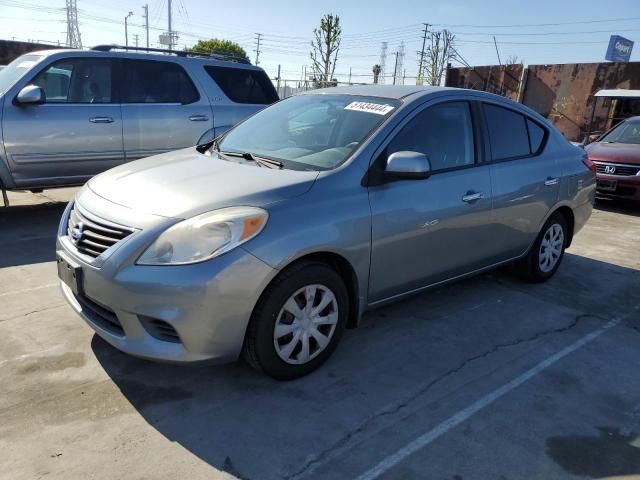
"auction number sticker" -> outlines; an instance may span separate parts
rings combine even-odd
[[[380,115],[385,115],[395,108],[393,105],[373,103],[369,102],[355,101],[346,106],[345,110],[359,111],[363,112],[372,113]]]

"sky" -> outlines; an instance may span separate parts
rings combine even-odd
[[[526,64],[603,62],[610,35],[617,34],[636,42],[631,60],[640,61],[640,0],[617,0],[613,2],[598,0],[451,0],[438,2],[427,0],[312,1],[308,0],[237,0],[221,2],[214,0],[172,0],[173,28],[179,33],[179,48],[193,45],[198,39],[215,37],[237,41],[255,62],[255,33],[263,34],[259,64],[274,78],[280,65],[282,78],[293,83],[302,77],[305,65],[310,69],[310,42],[323,14],[332,13],[339,14],[342,26],[342,41],[336,68],[336,76],[341,81],[372,82],[372,65],[380,62],[381,43],[388,42],[385,74],[392,75],[396,53],[404,42],[405,54],[403,64],[408,84],[417,73],[424,23],[428,24],[429,31],[447,29],[456,35],[456,50],[464,61],[473,66],[499,63],[493,36],[502,60],[514,55]],[[124,18],[130,10],[133,14],[129,20],[129,44],[133,45],[137,34],[140,45],[144,45],[145,36],[142,4],[149,3],[150,46],[158,46],[158,35],[167,29],[168,9],[166,0],[77,0],[81,38],[84,47],[112,43],[125,44]],[[64,43],[66,38],[65,0],[0,0],[0,38]]]

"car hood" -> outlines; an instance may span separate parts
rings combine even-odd
[[[150,157],[118,166],[91,179],[87,185],[93,192],[107,200],[134,210],[155,215],[177,218],[188,218],[214,209],[237,205],[264,206],[282,200],[302,195],[310,189],[318,175],[315,171],[280,170],[257,166],[251,163],[238,163],[221,159],[216,155],[210,156],[199,153],[194,147]]]
[[[596,142],[589,145],[585,148],[588,154],[590,160],[615,163],[636,164],[640,164],[640,145],[635,144],[613,143]]]

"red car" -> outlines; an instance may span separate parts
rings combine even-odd
[[[625,119],[585,148],[591,161],[596,164],[597,178],[597,196],[632,200],[640,203],[640,116]]]

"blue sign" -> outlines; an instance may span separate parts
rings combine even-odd
[[[618,35],[611,35],[605,58],[607,60],[617,62],[629,62],[634,42]]]

